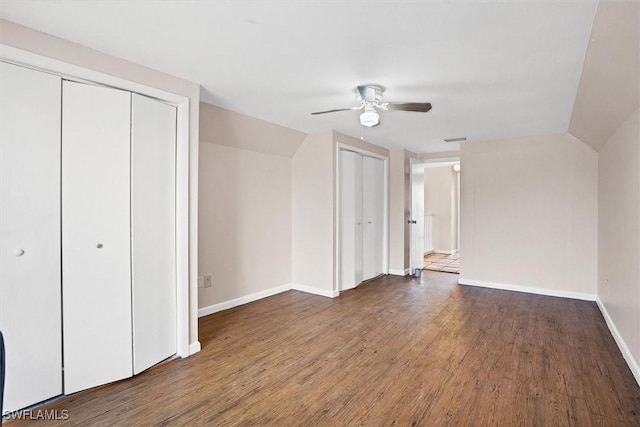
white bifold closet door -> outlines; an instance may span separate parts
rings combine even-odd
[[[384,202],[384,164],[382,160],[347,150],[339,150],[338,163],[339,170],[338,182],[339,260],[339,289],[344,290],[353,288],[362,282],[382,274],[383,270]]]
[[[13,411],[62,394],[60,244],[60,108],[61,80],[58,76],[0,62],[0,326],[6,343],[6,374],[4,411]]]
[[[175,190],[176,108],[151,98],[132,94],[131,146],[132,165],[131,174],[132,267],[133,327],[133,373],[137,374],[176,353],[176,297],[175,244]]]
[[[363,212],[363,257],[363,265],[362,269],[363,273],[363,280],[367,280],[375,277],[383,273],[383,240],[384,226],[383,222],[384,218],[384,165],[382,160],[364,155],[362,172],[363,180],[362,188]]]
[[[175,186],[176,108],[159,101],[124,91],[64,81],[63,89],[62,174],[62,215],[65,393],[70,393],[131,376],[138,373],[176,353]]]
[[[339,165],[338,186],[339,233],[340,279],[340,290],[345,290],[353,288],[363,281],[363,241],[362,212],[363,208],[362,199],[362,170],[363,166],[362,155],[351,151],[340,150],[338,160]]]
[[[63,317],[64,390],[66,394],[132,376],[130,217],[130,116],[131,94],[125,91],[73,82],[64,81],[62,111],[62,221]]]

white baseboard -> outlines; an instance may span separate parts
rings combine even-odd
[[[198,311],[198,316],[201,317],[251,302],[277,294],[292,289],[291,285],[289,284],[272,288],[259,292],[237,298],[220,303],[205,307],[200,308]]]
[[[410,268],[406,268],[408,269],[402,270],[389,269],[389,274],[392,275],[405,276],[410,274],[411,272]]]
[[[449,251],[437,250],[433,250],[432,253],[442,254],[451,255],[456,253],[458,251],[454,250]]]
[[[424,256],[428,255],[435,252],[434,251],[433,249],[431,250],[427,250],[429,251],[424,252]]]
[[[596,297],[596,302],[605,320],[607,325],[631,371],[635,378],[639,386],[640,384],[640,366],[633,356],[609,314],[604,304],[599,297]]]
[[[197,341],[195,342],[190,344],[189,347],[189,356],[199,352],[200,350],[201,352],[201,345],[199,341]]]
[[[333,298],[339,295],[339,291],[330,291],[318,288],[297,284],[288,284],[272,288],[259,292],[237,298],[220,303],[204,307],[198,309],[198,317],[201,317],[252,302],[280,293],[290,290],[296,290],[317,295]],[[199,343],[198,345],[198,352],[199,350]],[[192,354],[190,347],[190,354]]]
[[[339,296],[339,291],[333,290],[327,290],[319,288],[304,285],[293,283],[290,289],[304,292],[322,296],[332,298]]]
[[[461,278],[458,280],[458,284],[505,290],[549,296],[568,298],[589,301],[596,301],[596,294],[591,294],[558,290],[553,289],[532,287],[527,286],[506,284],[480,281],[469,279]]]

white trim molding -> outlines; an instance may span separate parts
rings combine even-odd
[[[608,312],[602,300],[597,295],[596,302],[614,339],[626,362],[635,378],[639,386],[640,384],[640,366],[633,356],[631,352]]]
[[[190,344],[189,347],[189,356],[199,352],[200,350],[201,352],[201,345],[199,341],[197,341],[195,342]]]
[[[335,298],[339,295],[339,291],[335,290],[328,290],[309,286],[293,283],[289,289],[300,291],[307,293],[318,295],[331,298]]]
[[[451,255],[456,253],[458,251],[456,250],[447,251],[441,250],[433,250],[432,253],[441,254]]]
[[[390,275],[406,276],[410,274],[411,272],[410,268],[406,268],[405,270],[400,270],[390,269],[389,272]]]
[[[256,301],[273,295],[287,291],[291,289],[291,285],[287,284],[244,296],[205,307],[199,308],[198,311],[198,316],[201,317],[248,303]]]
[[[500,283],[488,282],[461,278],[457,281],[460,285],[464,285],[481,287],[504,290],[528,293],[541,295],[558,297],[590,301],[596,301],[596,295],[594,294],[582,293],[544,288],[532,287],[520,285],[504,284]]]

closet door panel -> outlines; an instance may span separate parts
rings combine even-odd
[[[354,282],[357,287],[364,279],[363,276],[363,224],[362,220],[363,212],[363,201],[362,197],[363,185],[362,179],[363,169],[363,157],[356,154],[355,161],[354,179],[355,183],[354,208],[355,218],[356,223],[355,228],[354,244],[355,250],[354,254],[355,276]]]
[[[64,390],[67,394],[131,376],[132,366],[130,234],[130,93],[113,89],[64,81],[63,86],[62,127],[62,200],[63,296]]]
[[[174,107],[153,99],[133,94],[132,99],[131,145],[132,167],[131,185],[132,255],[133,323],[133,367],[136,374],[176,353],[176,283],[175,260],[175,165],[176,111]]]
[[[371,157],[363,156],[363,188],[362,192],[363,206],[363,276],[364,280],[371,279],[383,273],[383,237],[384,227],[383,223],[384,215],[384,165],[382,160]]]
[[[341,150],[339,154],[339,222],[340,290],[350,289],[362,282],[362,156],[351,151]]]
[[[56,76],[0,62],[0,316],[0,326],[6,343],[6,374],[4,411],[12,411],[34,404],[62,393],[62,382],[60,252],[60,111],[61,79]]]

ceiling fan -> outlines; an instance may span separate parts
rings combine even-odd
[[[310,113],[316,115],[342,111],[359,110],[364,108],[364,112],[360,116],[360,122],[363,126],[372,127],[379,124],[379,115],[377,109],[386,110],[404,111],[421,112],[425,113],[431,110],[432,107],[430,103],[420,103],[416,102],[400,103],[382,102],[384,92],[385,88],[379,85],[368,84],[357,86],[355,90],[357,99],[359,105],[354,107],[328,110]]]

